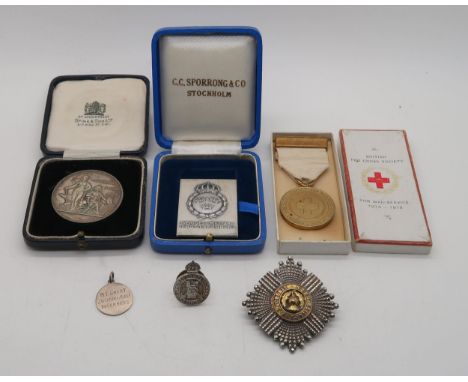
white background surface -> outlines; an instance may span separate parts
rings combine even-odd
[[[298,8],[1,8],[0,13],[1,206],[0,293],[0,373],[5,374],[449,374],[468,373],[467,353],[468,329],[468,289],[466,145],[468,124],[468,8],[368,8],[364,7]],[[21,230],[35,164],[42,155],[39,145],[47,89],[52,77],[63,74],[114,73],[144,74],[151,78],[150,40],[155,30],[163,26],[202,25],[255,25],[262,31],[264,46],[262,137],[256,150],[262,159],[269,234],[265,250],[259,255],[219,256],[162,255],[151,251],[147,235],[142,246],[135,250],[94,252],[37,252],[24,245]],[[356,254],[345,256],[299,256],[306,268],[316,273],[341,304],[336,317],[321,336],[291,356],[260,331],[240,303],[261,275],[274,268],[282,257],[276,254],[269,139],[272,131],[331,131],[336,134],[340,128],[407,129],[434,242],[433,252],[427,256]],[[173,281],[189,260],[199,261],[213,288],[205,304],[191,308],[179,304],[172,294]],[[98,313],[94,305],[95,293],[106,281],[110,270],[115,270],[117,280],[131,286],[136,300],[132,309],[122,317],[107,317]],[[159,149],[151,133],[148,152],[149,182],[152,178],[152,160]]]

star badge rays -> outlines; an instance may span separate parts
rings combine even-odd
[[[303,347],[306,341],[319,334],[325,327],[330,318],[334,317],[334,311],[339,305],[333,302],[334,296],[328,292],[318,277],[304,269],[300,261],[295,262],[292,257],[288,257],[286,263],[280,261],[277,269],[264,275],[255,286],[253,292],[247,293],[248,299],[241,304],[248,309],[248,314],[252,316],[267,335],[272,336],[274,340],[279,341],[281,347],[287,346],[292,353],[299,347]]]

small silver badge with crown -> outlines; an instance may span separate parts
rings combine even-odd
[[[185,270],[178,275],[173,288],[174,294],[179,301],[187,305],[196,305],[200,304],[208,297],[210,290],[210,283],[200,270],[200,265],[194,261],[192,261],[186,265]]]

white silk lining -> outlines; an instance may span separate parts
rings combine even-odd
[[[197,140],[223,140],[238,141],[249,138],[253,135],[255,124],[256,64],[256,41],[252,36],[210,35],[206,36],[163,36],[159,43],[161,110],[162,129],[164,136],[174,141]]]
[[[113,78],[104,80],[72,80],[60,82],[54,90],[50,117],[47,131],[46,146],[48,150],[56,152],[81,151],[108,152],[137,151],[144,145],[146,116],[146,95],[147,89],[143,80],[134,78]]]

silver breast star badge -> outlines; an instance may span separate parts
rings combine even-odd
[[[299,347],[303,347],[306,341],[319,334],[324,328],[330,318],[334,317],[334,311],[339,305],[333,302],[334,296],[328,293],[320,280],[313,274],[302,268],[301,261],[295,263],[292,257],[288,257],[286,263],[280,261],[277,269],[264,275],[255,287],[253,292],[247,293],[248,299],[241,304],[248,309],[248,313],[256,320],[261,329],[275,340],[279,341],[281,347],[287,346],[292,353]]]

